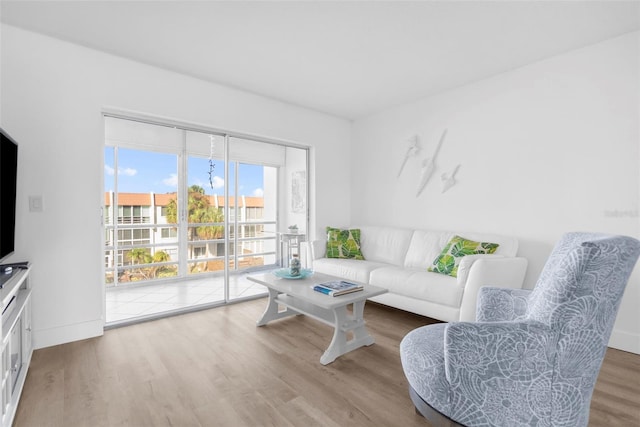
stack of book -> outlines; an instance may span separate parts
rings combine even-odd
[[[338,296],[346,294],[363,290],[363,285],[349,282],[345,281],[332,281],[313,286],[314,290],[321,293],[332,296]]]

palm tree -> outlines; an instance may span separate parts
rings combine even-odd
[[[148,248],[135,248],[129,251],[128,255],[133,264],[146,264],[151,263],[152,257],[149,252]]]
[[[199,213],[198,222],[202,224],[205,223],[216,223],[216,225],[204,225],[200,226],[195,229],[196,235],[200,238],[206,240],[221,239],[224,235],[224,225],[217,225],[224,222],[224,215],[222,209],[213,207],[208,207],[206,210]],[[207,241],[206,246],[206,251],[207,255],[211,254],[212,252],[210,245],[213,243]],[[205,265],[205,270],[208,270],[208,262]]]
[[[166,215],[165,215],[168,222],[173,224],[177,224],[178,217],[177,200],[175,196],[174,198],[170,199],[170,200],[166,207]]]
[[[153,257],[153,262],[165,262],[170,261],[170,257],[168,253],[166,251],[160,250],[161,251],[156,251],[156,252]]]
[[[157,263],[170,261],[170,256],[166,251],[160,250],[155,252],[152,259],[153,263]],[[159,272],[171,270],[171,268],[163,265],[164,266],[155,266],[151,268],[151,272],[150,276],[157,279]]]
[[[148,248],[135,248],[128,252],[128,256],[133,264],[150,264],[153,260]],[[149,279],[148,269],[139,268],[138,271],[143,277],[143,278]]]
[[[193,185],[188,188],[188,203],[187,207],[188,217],[188,223],[196,226],[188,226],[187,236],[189,243],[200,239],[209,240],[221,238],[224,234],[224,225],[196,225],[201,224],[222,223],[224,219],[223,209],[211,206],[209,196],[205,195],[205,189],[197,185]],[[167,223],[177,224],[178,218],[177,200],[174,198],[169,201],[166,210]],[[207,253],[211,253],[208,242],[207,244]],[[193,258],[193,253],[191,248],[189,258]]]

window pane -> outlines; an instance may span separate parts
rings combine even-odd
[[[237,222],[230,226],[230,245],[233,250],[233,257],[229,256],[229,270],[238,271],[276,264],[275,240],[276,208],[277,182],[277,168],[258,164],[232,163],[237,169],[237,199],[233,198],[229,203],[234,207],[232,220]],[[264,211],[265,204],[271,204],[274,208],[270,216],[265,218]],[[272,198],[266,199],[265,193],[270,194]],[[271,229],[271,233],[265,233],[266,229]]]
[[[187,159],[188,217],[187,239],[189,243],[187,256],[188,264],[187,274],[195,274],[216,271],[224,271],[223,253],[218,253],[219,244],[224,242],[224,196],[225,192],[224,167],[224,138],[220,136],[188,131],[186,135],[188,155]]]
[[[178,272],[178,260],[177,218],[175,206],[177,186],[177,155],[121,148],[105,147],[105,212],[111,212],[113,203],[117,200],[117,223],[125,227],[117,230],[117,243],[110,237],[113,233],[112,221],[105,221],[106,228],[105,251],[106,274],[105,281],[109,283],[146,280],[175,276]],[[162,224],[175,224],[171,227],[153,227]],[[156,263],[172,263],[159,265]],[[113,217],[109,214],[104,217]]]

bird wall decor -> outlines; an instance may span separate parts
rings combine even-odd
[[[409,158],[416,156],[420,149],[419,144],[419,140],[418,135],[414,135],[408,139],[409,145],[398,173],[397,176],[399,178]]]
[[[432,157],[424,159],[422,163],[420,174],[420,178],[416,195],[417,198],[421,194],[424,188],[432,175],[435,168],[435,162],[439,151],[442,145],[447,133],[447,129],[445,129],[442,134],[438,144],[434,152]]]
[[[442,187],[442,193],[446,192],[449,189],[457,183],[456,178],[455,180],[455,175],[458,171],[461,165],[459,163],[452,171],[450,174],[446,172],[441,175]]]

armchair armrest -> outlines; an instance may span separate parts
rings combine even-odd
[[[526,314],[528,306],[528,297],[532,291],[524,289],[516,289],[492,287],[483,287],[479,290],[477,302],[476,319],[479,322],[494,322],[518,320],[522,318]]]
[[[550,350],[555,348],[554,342],[558,339],[557,332],[540,322],[527,320],[520,322],[499,322],[493,323],[451,322],[445,329],[444,361],[446,378],[455,390],[459,387],[472,390],[456,390],[468,398],[478,399],[477,404],[481,406],[485,398],[501,388],[508,392],[521,390],[509,390],[508,382],[517,382],[519,387],[527,388],[523,384],[531,383],[537,378],[542,377],[552,371],[554,356]],[[483,388],[475,388],[481,379]]]
[[[481,287],[486,286],[492,286],[516,289],[522,288],[528,262],[526,258],[518,257],[506,257],[491,255],[472,255],[474,256],[463,257],[458,268],[458,284],[463,290],[459,321],[476,321],[476,307],[478,292]]]

